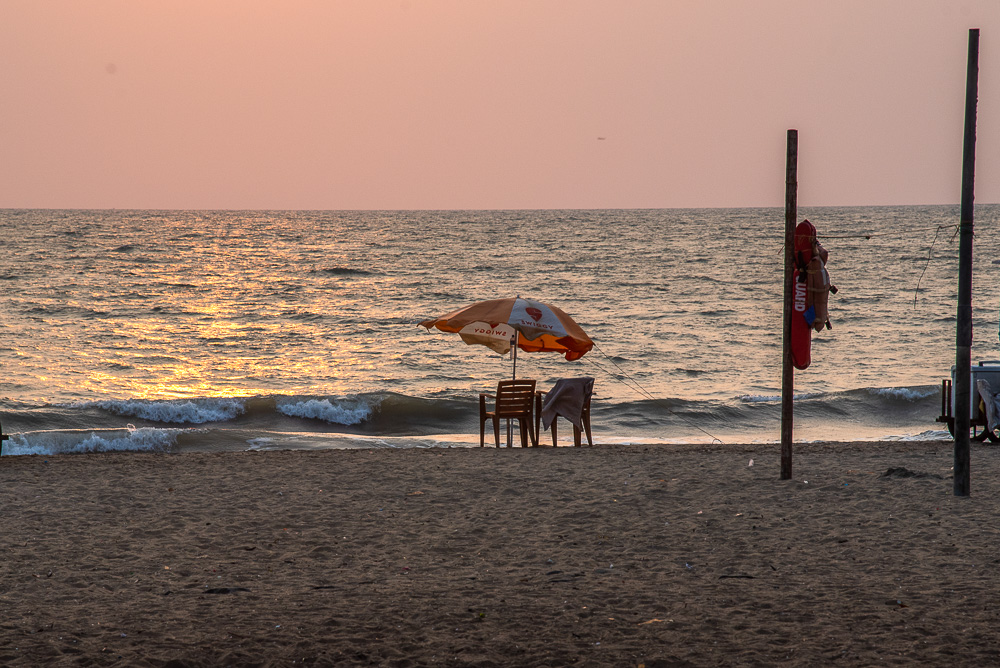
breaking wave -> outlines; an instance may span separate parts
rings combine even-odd
[[[48,455],[78,453],[117,452],[161,452],[168,451],[176,445],[179,430],[146,428],[138,429],[127,428],[116,430],[96,430],[82,431],[76,430],[29,432],[12,434],[3,449],[3,455]]]
[[[125,399],[40,406],[1,400],[5,430],[12,438],[4,444],[3,454],[54,454],[58,453],[212,451],[260,448],[337,447],[423,447],[435,442],[479,445],[479,403],[476,395],[458,393],[425,399],[386,391],[342,396],[279,395],[158,400]],[[723,400],[666,398],[611,402],[596,398],[591,410],[596,440],[608,442],[677,442],[726,436],[725,441],[757,434],[764,439],[777,432],[780,416],[780,394],[766,392]],[[840,392],[819,392],[795,396],[797,424],[832,439],[907,438],[942,434],[935,419],[940,411],[939,388],[933,386],[864,388]]]
[[[152,400],[110,400],[94,402],[93,406],[117,415],[142,419],[157,422],[185,424],[183,423],[198,424],[228,421],[244,413],[246,409],[244,400],[233,398],[203,398],[199,399],[169,400],[162,401]]]
[[[336,401],[332,402],[328,399],[310,399],[299,401],[278,401],[275,408],[278,412],[288,416],[321,420],[332,424],[349,425],[357,425],[362,423],[370,417],[374,408],[373,403],[377,406],[378,402],[371,403],[361,400]]]

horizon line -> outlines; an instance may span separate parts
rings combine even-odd
[[[466,207],[446,208],[262,208],[216,207],[203,208],[181,207],[34,207],[0,206],[0,211],[122,211],[217,212],[425,212],[458,212],[469,211],[488,212],[511,211],[620,211],[703,210],[768,209],[785,209],[782,205],[750,205],[746,206],[687,206],[665,207],[504,207],[470,208]],[[961,207],[960,201],[955,203],[875,204],[799,205],[797,209],[878,208],[917,207]],[[974,206],[997,206],[1000,202],[976,202]]]

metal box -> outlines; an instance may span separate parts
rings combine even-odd
[[[989,361],[981,361],[976,365],[972,365],[971,370],[970,403],[970,417],[973,421],[986,417],[980,415],[979,403],[980,396],[977,389],[977,381],[982,379],[988,382],[994,394],[1000,393],[1000,360],[991,360]],[[951,415],[955,415],[955,367],[952,365],[951,374],[952,385],[951,400]]]

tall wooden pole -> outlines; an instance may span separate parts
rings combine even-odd
[[[791,479],[792,475],[793,405],[793,386],[794,374],[791,351],[793,271],[793,255],[794,237],[797,215],[797,130],[790,128],[787,132],[786,174],[784,282],[783,339],[781,423],[781,480]]]
[[[974,203],[974,188],[976,121],[978,90],[978,69],[979,29],[970,29],[967,74],[962,182],[959,239],[959,273],[956,342],[956,358],[954,387],[955,397],[954,486],[955,496],[970,496],[970,421],[972,389],[971,384],[972,306],[971,300]]]

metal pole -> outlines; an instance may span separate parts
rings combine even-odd
[[[790,128],[787,132],[785,228],[783,336],[782,383],[781,422],[781,470],[780,479],[785,480],[791,479],[792,475],[793,407],[794,377],[791,353],[792,303],[793,279],[793,256],[794,234],[797,216],[797,130]]]
[[[518,333],[516,329],[512,335],[511,342],[512,368],[512,380],[516,380],[517,343],[518,339]],[[512,431],[511,418],[506,420],[507,426],[507,446],[508,448],[512,447]]]
[[[517,350],[518,333],[516,329],[511,339],[512,363],[512,380],[516,380],[516,372]]]
[[[970,496],[970,444],[971,382],[972,308],[972,282],[975,150],[976,134],[976,118],[978,91],[978,69],[979,29],[970,29],[967,74],[962,184],[959,238],[959,273],[956,341],[954,470],[954,496]]]

